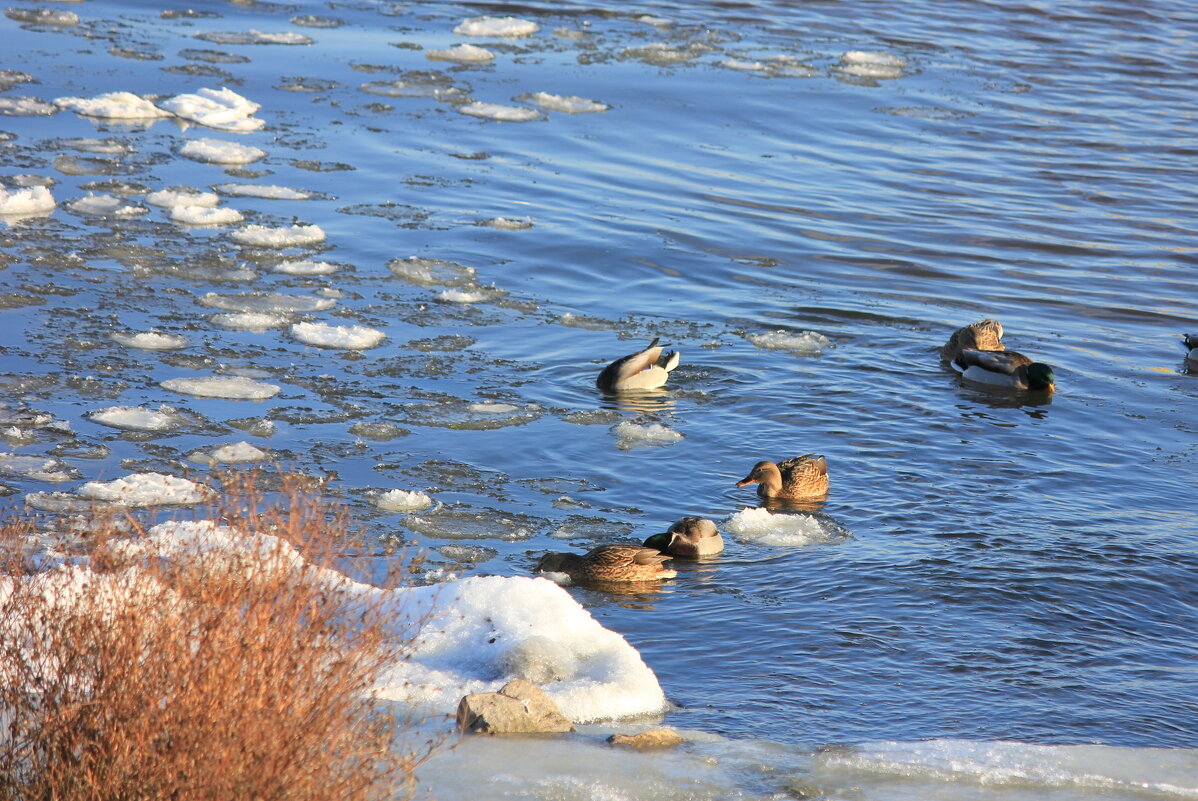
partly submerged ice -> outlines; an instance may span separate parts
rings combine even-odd
[[[54,103],[59,107],[74,111],[80,115],[108,119],[157,119],[171,117],[172,114],[157,107],[149,100],[127,91],[119,91],[102,94],[93,98],[71,97],[55,98]]]
[[[194,505],[211,499],[213,493],[209,488],[186,479],[166,474],[151,472],[130,475],[107,482],[87,482],[77,492],[82,497],[128,506],[141,507],[171,505]]]
[[[374,347],[381,343],[386,336],[384,332],[363,326],[339,326],[320,323],[302,322],[291,326],[292,336],[302,343],[320,347],[361,350]]]
[[[729,516],[721,526],[723,530],[745,541],[774,546],[800,546],[838,542],[851,537],[846,529],[827,517],[795,512],[773,512],[765,508],[745,508]]]
[[[113,332],[110,336],[112,340],[123,346],[146,350],[173,350],[187,347],[189,341],[181,335],[176,334],[162,333],[155,331],[147,331],[134,333],[120,332]]]
[[[311,198],[310,193],[279,185],[263,185],[232,183],[225,183],[214,186],[214,190],[226,195],[262,198],[267,199],[303,200]]]
[[[210,192],[204,192],[188,187],[175,187],[149,193],[145,198],[146,202],[152,205],[168,208],[180,205],[191,206],[214,207],[220,204],[220,199],[217,194]]]
[[[296,224],[291,226],[273,227],[262,225],[249,225],[232,233],[231,238],[239,244],[261,248],[278,248],[305,247],[320,243],[325,239],[325,232],[317,225]]]
[[[464,64],[477,63],[485,63],[494,60],[494,53],[484,48],[469,44],[460,44],[446,49],[435,49],[426,51],[426,57],[430,60],[449,61]]]
[[[544,115],[536,110],[525,107],[475,101],[458,107],[458,111],[463,114],[491,120],[509,122],[523,122],[541,119]]]
[[[268,453],[245,441],[228,444],[204,451],[196,451],[190,454],[188,458],[192,461],[204,464],[239,464],[265,461],[268,457]]]
[[[339,266],[334,263],[310,260],[286,260],[276,264],[271,268],[272,272],[283,274],[308,276],[319,275],[327,275],[338,271]]]
[[[576,96],[564,96],[552,94],[545,92],[537,92],[519,96],[518,100],[532,103],[545,110],[572,114],[602,112],[608,110],[610,106],[600,102]]]
[[[527,36],[540,31],[540,26],[535,22],[510,16],[500,17],[480,16],[465,19],[453,29],[454,34],[481,37],[518,37]]]
[[[337,305],[334,299],[305,295],[278,293],[250,292],[234,294],[223,294],[211,292],[199,297],[198,302],[205,306],[231,312],[256,312],[279,315],[298,313],[310,313],[328,310]]]
[[[59,459],[45,456],[10,453],[0,453],[0,475],[52,483],[59,483],[79,478],[78,472]]]
[[[173,407],[162,405],[157,411],[143,406],[113,406],[87,413],[87,417],[96,423],[120,429],[151,432],[171,430],[178,427],[183,423],[183,419]]]
[[[244,219],[240,211],[230,208],[217,208],[195,205],[174,205],[170,211],[170,217],[172,221],[190,225],[202,226],[207,225],[226,225],[238,223]]]
[[[658,446],[674,444],[683,440],[684,435],[661,423],[639,424],[628,421],[622,421],[612,428],[612,432],[617,440],[617,447],[624,450],[645,446]]]
[[[262,159],[267,155],[266,151],[256,147],[227,141],[208,138],[203,138],[189,141],[179,149],[179,154],[183,156],[197,161],[218,164],[241,165],[250,163]]]
[[[90,192],[85,196],[71,200],[66,203],[67,208],[74,213],[86,216],[120,218],[127,218],[136,217],[146,213],[147,209],[137,205],[126,203],[124,199],[116,196],[102,193],[96,194]]]
[[[413,511],[427,509],[433,505],[433,499],[427,494],[423,492],[398,489],[393,489],[375,498],[375,505],[380,509],[390,511]]]
[[[841,56],[837,68],[841,73],[860,78],[873,79],[894,79],[903,77],[907,64],[906,60],[898,56],[883,52],[849,51]]]
[[[209,319],[215,324],[226,329],[255,332],[263,332],[269,329],[282,327],[290,322],[290,315],[286,313],[256,312],[239,312],[219,313],[211,315]]]
[[[766,333],[752,333],[745,336],[748,341],[760,348],[774,350],[784,350],[799,354],[818,354],[832,347],[831,341],[825,335],[812,331],[803,331],[796,333],[783,330],[777,330]]]
[[[396,258],[387,263],[387,267],[395,275],[411,283],[424,286],[433,285],[456,287],[474,286],[476,282],[476,273],[475,268],[444,260],[414,256],[406,258]]]
[[[280,386],[239,376],[209,376],[207,377],[181,378],[164,380],[159,384],[164,388],[172,391],[199,397],[244,400],[264,400],[273,397],[281,391]]]

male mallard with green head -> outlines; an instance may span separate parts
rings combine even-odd
[[[599,546],[582,555],[570,553],[551,552],[542,556],[535,567],[534,572],[564,573],[576,582],[644,582],[671,578],[677,575],[676,571],[665,567],[663,563],[669,560],[670,556],[657,550],[639,545],[610,544]]]
[[[1051,366],[1044,363],[1034,362],[1028,357],[1013,351],[1004,351],[964,349],[950,365],[966,379],[973,382],[1017,390],[1043,391],[1052,392],[1055,388],[1055,377]]]
[[[663,355],[663,347],[657,345],[659,339],[655,338],[647,348],[614,361],[602,370],[595,382],[601,391],[612,393],[624,391],[653,389],[663,386],[666,382],[669,374],[680,362],[680,354],[676,351],[668,351]]]
[[[714,522],[709,519],[696,516],[687,516],[675,522],[666,532],[652,535],[643,542],[645,546],[676,557],[696,558],[719,553],[724,549],[724,542]]]
[[[769,461],[759,461],[746,477],[737,483],[738,487],[758,482],[757,494],[764,499],[811,500],[821,498],[828,493],[829,485],[826,460],[824,456],[816,454],[806,454],[776,463]]]
[[[956,361],[963,349],[973,349],[987,351],[1004,351],[1005,347],[1001,340],[1003,333],[1003,327],[997,320],[987,319],[963,327],[954,332],[941,350],[941,361],[947,363]]]

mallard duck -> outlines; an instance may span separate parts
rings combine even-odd
[[[1046,391],[1051,392],[1055,390],[1055,377],[1050,365],[1033,361],[1024,355],[1011,351],[964,349],[951,364],[965,379],[979,383],[1018,390]]]
[[[1005,347],[1001,340],[1003,333],[1003,327],[997,320],[988,319],[962,327],[954,332],[941,350],[941,358],[943,362],[952,362],[956,360],[963,349],[973,349],[986,351],[1004,351]]]
[[[1187,359],[1192,362],[1198,363],[1198,334],[1183,334],[1183,345],[1188,349]]]
[[[664,567],[663,563],[669,560],[670,556],[657,550],[639,545],[610,544],[599,546],[582,555],[552,552],[542,556],[535,567],[535,572],[565,573],[574,581],[621,582],[642,582],[671,578],[677,575],[677,571]]]
[[[652,535],[644,541],[644,545],[675,557],[695,558],[720,553],[724,548],[724,542],[713,521],[698,516],[687,516],[675,522],[666,532]]]
[[[819,498],[827,494],[829,486],[825,456],[814,454],[807,454],[785,460],[776,464],[770,461],[759,461],[745,478],[737,483],[738,487],[758,482],[757,494],[762,498],[769,499],[776,498],[798,500]]]
[[[663,348],[657,345],[659,339],[655,338],[647,348],[614,361],[602,370],[596,381],[598,388],[605,392],[654,389],[662,386],[666,383],[669,373],[679,364],[680,354],[676,351],[666,351],[663,358]],[[661,359],[664,364],[658,364]]]

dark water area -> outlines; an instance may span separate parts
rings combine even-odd
[[[447,575],[528,575],[540,553],[642,538],[691,513],[726,523],[757,497],[735,484],[757,460],[825,453],[833,488],[814,519],[846,537],[729,534],[723,555],[689,564],[661,587],[616,594],[570,589],[595,617],[636,646],[675,705],[665,723],[726,737],[801,746],[944,740],[1103,745],[1190,753],[1198,744],[1198,504],[1198,364],[1186,361],[1179,335],[1197,330],[1198,12],[1190,3],[863,2],[212,5],[213,17],[164,17],[158,4],[90,2],[20,6],[78,13],[78,25],[45,26],[0,19],[4,68],[29,74],[0,95],[52,99],[121,90],[163,96],[224,85],[262,105],[263,130],[236,135],[162,121],[140,130],[64,112],[0,117],[2,182],[27,173],[54,178],[55,212],[2,228],[0,385],[7,400],[70,422],[73,432],[4,436],[12,453],[60,456],[79,476],[58,487],[19,474],[2,479],[17,493],[65,489],[142,470],[204,472],[190,452],[243,439],[318,475],[383,542],[419,542]],[[238,247],[225,228],[180,227],[157,209],[127,220],[69,212],[89,182],[116,181],[150,190],[251,181],[311,191],[309,200],[223,196],[254,225],[319,224],[326,242],[288,254],[342,265],[332,276],[275,274],[279,254]],[[289,317],[385,331],[383,344],[361,351],[308,347],[280,327],[256,332],[214,326],[199,298],[207,293],[280,292],[335,298],[335,310]],[[938,363],[939,348],[956,327],[988,317],[1002,320],[1007,346],[1054,366],[1056,394],[999,392],[967,383]],[[683,354],[663,394],[603,399],[592,384],[603,365],[659,337]],[[267,401],[194,399],[162,389],[163,379],[212,374],[245,374],[284,386]],[[458,113],[467,100],[532,108],[535,91],[598,100],[610,109],[508,123]],[[168,403],[199,421],[160,435],[116,431],[84,416],[105,406]],[[264,148],[264,161],[229,170],[177,156],[181,144],[207,136]],[[537,21],[541,31],[520,39],[452,34],[461,19],[487,14]],[[474,267],[475,279],[405,280],[386,265],[412,256]],[[196,39],[198,34],[252,30],[306,33],[312,45],[243,45]],[[166,353],[119,346],[109,333],[152,329],[185,335],[188,347]],[[375,508],[379,490],[425,491],[441,506],[407,515]],[[425,51],[466,41],[495,53],[486,65],[430,61]],[[121,154],[88,156],[67,141],[84,136],[126,143]],[[392,424],[408,432],[391,439],[361,437],[354,424]],[[185,57],[188,47],[245,57],[217,62]],[[1141,778],[1151,784],[1160,753],[1143,751]],[[338,28],[295,24],[301,14],[337,18]],[[379,84],[400,79],[418,87],[398,96]],[[493,227],[493,218],[532,222],[519,231]],[[268,437],[250,431],[257,419],[275,423]]]

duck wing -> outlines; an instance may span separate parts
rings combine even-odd
[[[1021,367],[1032,363],[1032,359],[1013,351],[1006,351],[963,349],[953,364],[962,372],[971,367],[976,366],[990,372],[1012,375]]]
[[[607,390],[613,389],[621,382],[654,365],[660,357],[663,349],[657,345],[659,338],[655,338],[648,347],[641,351],[623,357],[613,362],[603,369],[599,375],[596,382],[599,388]]]
[[[785,474],[790,473],[808,464],[812,468],[814,468],[818,474],[827,474],[827,468],[826,459],[823,455],[815,454],[805,454],[800,456],[790,458],[778,463],[779,470]]]
[[[669,560],[670,556],[655,549],[637,545],[602,545],[589,551],[586,556],[586,560],[591,566],[600,570],[604,568],[623,568],[634,564],[639,565],[649,565],[660,564]]]

